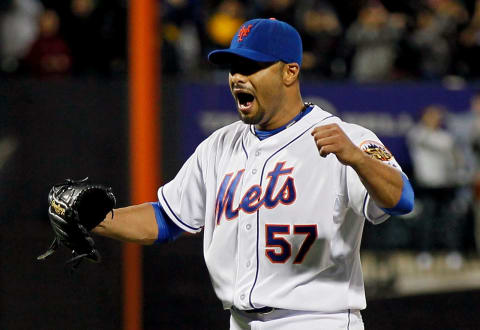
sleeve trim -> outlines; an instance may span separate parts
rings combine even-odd
[[[185,231],[171,220],[168,216],[159,202],[150,202],[154,210],[158,228],[158,232],[157,239],[154,244],[159,244],[161,243],[174,241],[176,239]]]
[[[170,219],[182,229],[191,233],[197,233],[201,231],[203,227],[197,227],[191,226],[186,223],[179,218],[173,211],[165,197],[164,193],[163,192],[163,187],[161,187],[159,191],[159,195],[161,195],[160,203],[164,206],[164,210],[168,215]]]
[[[402,179],[403,183],[401,197],[397,204],[392,208],[382,208],[385,212],[391,215],[401,215],[406,214],[412,211],[414,206],[414,192],[412,187],[406,175],[402,172]]]
[[[368,207],[370,204],[371,199],[368,193],[369,192],[366,192],[363,204],[363,209],[362,211],[365,218],[369,221],[374,224],[379,224],[387,220],[390,216],[389,214],[384,212],[383,209],[379,208],[375,203],[374,205],[382,214],[376,217],[373,217],[369,216]]]

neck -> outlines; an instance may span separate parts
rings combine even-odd
[[[295,98],[290,98],[291,102],[282,102],[281,105],[275,113],[275,114],[267,123],[263,124],[258,124],[254,126],[258,130],[268,131],[276,129],[281,127],[285,125],[289,122],[303,110],[304,110],[305,105],[303,101],[299,92],[298,93]],[[284,99],[288,99],[288,97]]]
[[[313,109],[313,104],[311,103],[306,103],[304,106],[303,110],[299,113],[289,122],[287,124],[275,129],[267,131],[255,129],[254,133],[257,137],[259,140],[263,140],[277,134],[293,125],[297,122],[299,121]]]

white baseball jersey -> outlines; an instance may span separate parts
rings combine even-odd
[[[204,229],[204,256],[216,293],[225,308],[235,307],[240,310],[259,308],[266,306],[295,310],[334,312],[349,309],[362,309],[366,306],[359,251],[365,217],[376,224],[389,217],[373,203],[355,171],[350,167],[341,164],[333,154],[322,158],[310,133],[316,126],[337,122],[353,142],[372,155],[400,169],[398,164],[372,132],[357,125],[347,123],[315,106],[313,110],[291,126],[261,142],[254,133],[253,126],[237,122],[218,130],[201,143],[173,180],[158,189],[159,200],[169,217],[181,228],[193,234]]]

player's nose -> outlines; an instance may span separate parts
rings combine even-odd
[[[234,73],[230,73],[230,79],[231,85],[243,84],[246,83],[247,79],[247,76],[242,74],[238,72],[232,72]]]

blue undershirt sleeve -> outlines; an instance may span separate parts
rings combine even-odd
[[[154,244],[161,244],[159,243],[169,242],[173,241],[181,235],[184,231],[171,220],[165,212],[159,202],[150,202],[154,210],[155,214],[156,221],[158,226],[158,237]]]
[[[401,197],[397,205],[392,208],[382,208],[382,210],[391,215],[401,215],[406,214],[412,211],[414,206],[414,192],[412,187],[406,175],[402,173],[403,184]]]

